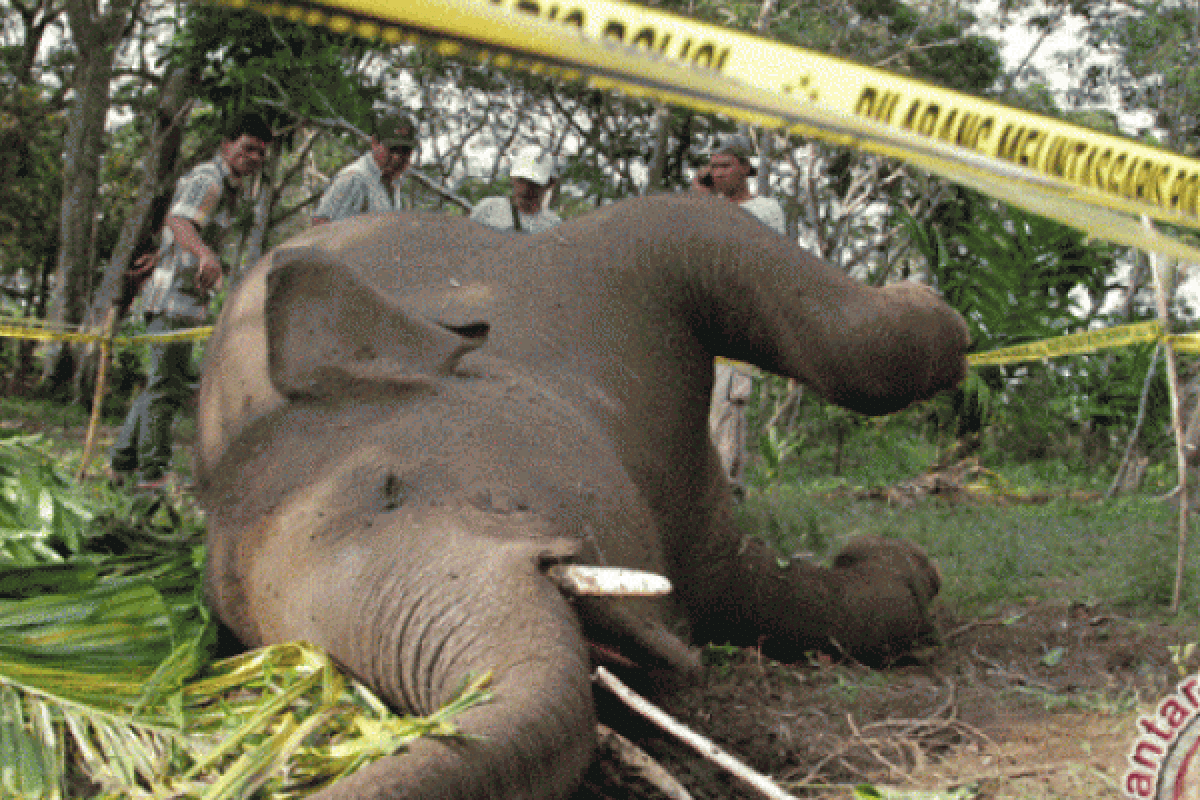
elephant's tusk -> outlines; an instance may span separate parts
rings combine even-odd
[[[673,590],[670,581],[664,576],[644,571],[624,568],[592,566],[573,564],[550,566],[545,572],[561,590],[572,596],[659,596],[668,594]]]

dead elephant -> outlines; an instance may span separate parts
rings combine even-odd
[[[229,297],[211,343],[201,396],[197,472],[209,523],[208,592],[216,611],[248,646],[300,639],[316,642],[399,709],[426,714],[444,702],[469,673],[492,672],[496,700],[459,718],[469,741],[426,740],[335,785],[322,798],[562,798],[570,794],[591,759],[594,739],[588,640],[613,646],[642,663],[687,667],[695,657],[677,631],[690,630],[693,639],[760,644],[767,655],[794,660],[813,648],[835,648],[868,661],[901,651],[920,634],[939,578],[922,551],[903,542],[874,540],[853,543],[829,569],[791,562],[734,530],[726,485],[705,425],[714,355],[741,360],[802,381],[828,399],[866,414],[890,413],[956,384],[964,375],[967,337],[964,321],[929,290],[912,284],[868,289],[769,231],[731,203],[672,195],[617,203],[537,236],[518,238],[484,229],[462,218],[427,214],[365,216],[309,231],[268,255]],[[667,575],[676,587],[672,602],[567,599],[545,575],[546,566],[565,561],[634,567]]]

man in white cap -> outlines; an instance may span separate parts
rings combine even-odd
[[[556,180],[552,159],[548,156],[540,156],[533,152],[525,152],[514,158],[510,173],[512,191],[509,197],[489,197],[482,200],[473,208],[469,218],[494,229],[533,234],[549,229],[562,221],[558,215],[544,208],[545,199]]]
[[[715,366],[709,421],[710,430],[722,464],[738,498],[744,493],[744,477],[747,458],[747,431],[746,408],[753,391],[753,374],[729,362],[718,361]],[[773,197],[752,195],[746,179],[758,173],[750,160],[754,153],[753,143],[745,136],[731,136],[722,139],[710,158],[709,164],[701,168],[693,185],[693,190],[721,196],[738,205],[776,233],[786,236],[786,220],[782,207]]]
[[[322,196],[312,216],[312,225],[318,225],[360,214],[396,211],[393,193],[394,183],[409,166],[418,143],[416,126],[411,118],[403,114],[388,113],[376,120],[370,150],[338,172]]]

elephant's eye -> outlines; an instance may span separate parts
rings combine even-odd
[[[384,479],[381,489],[381,494],[384,511],[394,511],[404,504],[411,492],[411,488],[393,473],[389,472]]]

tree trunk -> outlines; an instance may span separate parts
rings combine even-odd
[[[154,120],[150,130],[142,175],[135,200],[94,295],[86,316],[86,324],[96,324],[103,319],[108,308],[117,305],[122,313],[133,299],[126,290],[125,275],[136,258],[155,249],[155,234],[163,227],[170,200],[170,192],[178,173],[178,158],[184,127],[192,105],[189,94],[195,80],[184,70],[175,69],[168,74],[163,84]]]
[[[37,63],[37,55],[40,49],[48,27],[55,22],[62,13],[62,5],[56,0],[38,0],[29,4],[14,3],[9,7],[21,17],[23,30],[19,49],[20,55],[16,62],[11,65],[14,77],[19,85],[27,86],[35,83],[35,67]]]
[[[63,169],[64,190],[60,229],[60,249],[50,309],[50,321],[59,324],[77,324],[83,321],[87,298],[86,294],[88,258],[100,185],[100,165],[103,152],[106,117],[110,107],[113,67],[119,44],[131,19],[137,0],[114,0],[102,15],[86,0],[67,0],[67,15],[77,54],[73,85],[74,97],[69,110]],[[59,347],[47,358],[43,375],[46,379],[53,373],[69,379],[69,370],[54,370],[66,348]]]
[[[282,157],[283,142],[277,138],[270,147],[258,180],[258,190],[254,198],[254,215],[252,227],[248,233],[238,263],[233,264],[228,279],[231,283],[239,279],[241,274],[258,262],[262,255],[271,220],[271,213],[274,207],[278,193],[283,188],[275,184],[275,173]]]
[[[667,163],[669,152],[669,140],[671,113],[669,106],[660,105],[654,114],[654,124],[655,130],[654,139],[655,143],[653,157],[650,167],[645,193],[662,190],[665,186],[667,171]]]

